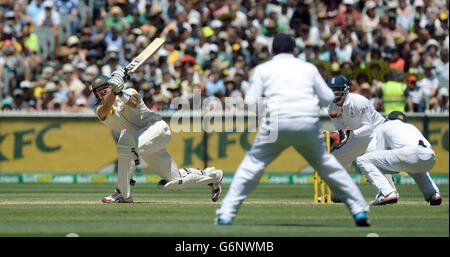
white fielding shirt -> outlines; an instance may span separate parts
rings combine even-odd
[[[320,107],[328,106],[334,98],[333,92],[327,85],[317,69],[313,64],[303,61],[288,53],[276,54],[271,60],[270,60],[255,67],[254,73],[250,81],[250,86],[245,97],[245,102],[251,108],[257,104],[260,97],[265,97],[266,103],[266,111],[273,117],[283,118],[312,117],[319,117]]]
[[[105,120],[100,122],[105,124],[115,131],[121,132],[124,128],[133,133],[149,125],[154,122],[162,119],[160,115],[149,110],[145,104],[142,100],[141,97],[137,97],[138,101],[136,108],[132,108],[128,106],[117,95],[115,101]],[[130,95],[138,95],[137,91],[132,88],[128,88],[122,91]],[[97,106],[96,113],[99,111]]]
[[[365,97],[358,94],[348,93],[346,98],[342,107],[338,106],[334,103],[331,103],[329,107],[329,112],[333,110],[338,113],[337,117],[332,119],[336,129],[342,129],[349,128],[353,130],[353,135],[355,138],[359,137],[368,136],[372,134],[378,126],[382,124],[385,120],[385,118],[375,110],[372,103]]]
[[[419,144],[419,140],[422,140],[425,145],[429,148],[431,148],[431,145],[422,134],[415,126],[411,124],[405,123],[399,120],[390,120],[381,125],[377,130],[377,150],[385,150],[389,148],[392,149],[398,149],[402,148],[406,146],[416,146]]]

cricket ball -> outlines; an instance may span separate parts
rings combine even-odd
[[[332,118],[336,118],[338,114],[337,111],[333,110],[329,112],[329,116]]]

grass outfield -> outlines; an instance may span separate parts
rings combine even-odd
[[[444,204],[440,206],[428,206],[416,185],[398,185],[400,200],[397,204],[393,205],[371,207],[369,217],[373,226],[366,228],[356,227],[353,220],[344,204],[312,204],[313,190],[312,185],[259,185],[244,203],[232,226],[220,227],[213,224],[216,210],[221,203],[211,203],[209,188],[193,188],[177,192],[161,191],[154,185],[137,184],[134,188],[134,204],[102,204],[100,198],[113,191],[115,185],[111,184],[1,184],[0,192],[0,236],[39,236],[62,237],[69,233],[76,233],[80,236],[123,236],[151,236],[164,237],[168,236],[211,237],[268,237],[365,237],[370,233],[375,233],[382,237],[449,237],[449,194],[448,185],[440,186]],[[367,201],[372,200],[376,192],[372,185],[359,185]],[[227,192],[229,185],[225,185],[223,195]]]

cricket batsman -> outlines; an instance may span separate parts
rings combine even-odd
[[[416,127],[407,123],[405,114],[397,111],[393,111],[387,117],[385,122],[379,126],[376,133],[377,147],[376,151],[365,154],[357,158],[357,164],[367,175],[370,181],[378,190],[378,196],[372,203],[372,205],[380,205],[396,203],[395,190],[383,175],[386,173],[397,173],[401,171],[405,171],[413,178],[423,194],[425,200],[431,205],[440,205],[442,200],[440,194],[439,189],[430,177],[429,172],[435,164],[436,156],[430,144]]]
[[[223,177],[223,171],[212,167],[202,170],[191,168],[179,169],[169,154],[166,149],[171,137],[171,132],[168,125],[159,114],[149,111],[138,92],[132,88],[125,89],[126,70],[122,67],[118,67],[109,78],[103,75],[96,76],[91,83],[92,90],[100,104],[95,110],[99,120],[120,134],[117,144],[118,162],[118,187],[112,195],[103,197],[102,202],[107,203],[133,203],[131,187],[136,166],[140,155],[152,171],[158,174],[162,178],[158,185],[161,189],[176,190],[197,186],[209,185],[212,190],[211,198],[213,202],[217,201],[221,193],[221,181]]]
[[[350,93],[350,80],[344,76],[340,75],[329,78],[327,81],[328,86],[334,91],[335,98],[328,108],[329,115],[337,131],[330,132],[331,146],[331,152],[342,165],[346,167],[352,163],[360,155],[376,150],[376,130],[385,120],[383,116],[377,112],[370,101],[362,95]],[[390,174],[386,174],[388,181],[395,190],[395,185]],[[337,202],[341,201],[332,194],[332,200]],[[394,190],[393,194],[398,199],[398,192]]]

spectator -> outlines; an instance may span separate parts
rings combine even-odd
[[[124,60],[124,55],[123,51],[125,43],[125,39],[121,34],[119,26],[115,25],[110,26],[111,32],[107,33],[104,40],[107,49],[112,49],[110,48],[116,49],[113,51],[118,51],[119,57],[118,55],[119,60]]]
[[[24,94],[22,89],[18,88],[15,88],[13,92],[13,110],[25,110],[28,108],[28,104],[24,99]]]
[[[10,97],[4,97],[2,101],[2,105],[1,110],[4,111],[13,110],[13,102]]]
[[[326,44],[325,45],[325,51],[321,54],[320,59],[329,62],[335,62],[339,59],[343,59],[345,57],[343,56],[337,56],[336,47],[337,42],[333,38],[329,38],[331,39],[328,39]]]
[[[442,112],[449,113],[449,91],[448,87],[443,87],[439,89],[438,94],[438,106],[436,109],[437,112]]]
[[[26,11],[27,13],[32,19],[33,24],[38,24],[38,19],[37,19],[40,15],[40,14],[44,12],[43,0],[32,0],[28,6],[26,7]]]
[[[414,16],[414,10],[412,6],[408,4],[406,0],[399,0],[398,2],[398,6],[396,10],[397,16],[397,23],[401,26],[406,30],[408,31],[413,28]]]
[[[104,66],[102,66],[102,68],[101,73],[104,75],[109,77],[111,75],[112,71],[114,71],[119,64],[119,52],[114,48],[108,52],[105,58],[106,58],[106,62]]]
[[[441,57],[434,62],[434,66],[436,67],[435,71],[438,79],[438,85],[439,89],[444,87],[448,89],[449,87],[449,53],[448,49],[442,49],[441,52]]]
[[[175,80],[172,76],[169,70],[167,70],[163,72],[163,78],[162,82],[160,86],[161,94],[163,94],[166,98],[170,99],[171,97],[171,93],[169,92],[169,88],[173,88],[176,87],[177,82]]]
[[[154,83],[160,85],[162,82],[162,73],[161,69],[157,66],[157,64],[155,60],[151,59],[149,62],[150,72],[150,74],[149,74],[152,79]]]
[[[36,109],[40,111],[54,111],[55,109],[53,102],[54,97],[53,96],[56,91],[57,91],[57,87],[55,83],[53,82],[48,82],[45,86],[45,87],[36,106]]]
[[[294,12],[290,21],[290,27],[295,30],[295,27],[299,25],[300,24],[304,24],[308,25],[308,28],[311,24],[311,17],[309,11],[309,5],[305,3],[305,0],[299,0],[296,6],[296,8]]]
[[[219,68],[215,67],[212,68],[211,74],[208,78],[205,87],[207,96],[213,96],[220,97],[225,95],[226,91],[226,89],[222,79],[221,78],[221,72]]]
[[[346,6],[341,10],[339,11],[336,17],[337,25],[342,28],[343,28],[347,27],[349,19],[347,18],[351,18],[354,22],[360,21],[361,20],[360,13],[354,9],[355,4],[354,0],[343,0],[343,2],[342,3]]]
[[[85,74],[83,74],[81,78],[81,80],[85,86],[83,90],[80,93],[76,94],[76,99],[83,98],[85,102],[86,102],[85,107],[90,108],[93,110],[94,110],[96,103],[97,105],[97,100],[94,95],[90,89],[90,85],[93,79],[89,75]],[[96,76],[95,74],[94,78]]]
[[[106,28],[113,29],[113,27],[116,27],[117,31],[117,33],[122,32],[124,29],[124,25],[126,22],[123,17],[123,13],[122,9],[118,6],[112,6],[109,12],[109,15],[106,21]]]
[[[44,10],[43,12],[39,12],[38,16],[36,18],[36,26],[39,26],[51,28],[55,37],[56,47],[59,46],[59,31],[60,19],[60,15],[54,8],[54,6],[53,1],[49,0],[45,0],[43,3]]]
[[[405,112],[406,104],[406,100],[408,96],[408,92],[406,86],[402,81],[402,73],[397,71],[390,74],[388,74],[387,81],[382,86],[378,96],[378,101],[382,101],[383,109],[384,113],[391,113],[392,111],[396,111]]]
[[[183,7],[175,0],[167,0],[167,4],[166,4],[164,9],[162,13],[162,18],[167,21],[172,21],[176,20],[177,16],[183,9]]]
[[[34,111],[36,108],[37,99],[33,96],[31,88],[31,84],[29,81],[25,80],[20,82],[20,89],[22,89],[24,97],[23,95],[23,99],[26,104],[27,104],[28,108],[27,110],[30,111]]]
[[[371,47],[368,42],[368,39],[367,34],[363,33],[365,34],[359,34],[361,35],[357,38],[359,39],[358,44],[354,47],[351,55],[353,56],[357,56],[362,59],[360,60],[365,63],[369,61],[367,60],[370,60],[370,55]]]
[[[62,105],[62,111],[67,112],[78,112],[79,110],[79,108],[76,103],[76,97],[74,92],[73,91],[69,91],[67,94],[67,98],[66,99],[65,104]]]
[[[157,94],[159,95],[155,95],[155,97],[154,101],[156,105],[156,111],[166,111],[168,109],[169,99],[165,96],[162,94]]]
[[[94,44],[96,44],[104,40],[105,37],[107,32],[106,33],[105,23],[103,19],[96,19],[95,21],[94,28],[91,34],[91,39]]]
[[[365,3],[365,7],[366,11],[362,16],[362,24],[365,32],[367,33],[371,33],[374,29],[378,27],[379,23],[379,19],[380,19],[377,12],[376,11],[376,7],[377,7],[375,2],[371,0],[370,0]]]
[[[38,37],[36,33],[32,32],[30,22],[24,20],[24,21],[21,22],[21,31],[22,35],[21,39],[17,39],[23,49],[24,56],[28,58],[30,63],[29,66],[31,70],[37,70],[38,68],[41,64],[41,57],[38,55],[39,47]],[[31,75],[30,73],[27,79],[31,79]]]
[[[24,80],[25,66],[24,59],[21,52],[18,52],[15,45],[12,40],[8,39],[3,42],[3,46],[1,46],[0,59],[0,89],[3,95],[11,95],[16,86],[22,78]]]
[[[414,75],[409,75],[406,79],[408,95],[407,98],[407,105],[405,109],[408,113],[417,112],[422,112],[424,111],[423,94],[420,88],[416,85],[417,79],[418,78]]]
[[[439,47],[439,43],[434,39],[429,39],[425,45],[426,46],[424,46],[428,56],[431,60],[433,62],[435,62],[438,58]]]
[[[357,93],[367,98],[367,99],[371,99],[372,98],[371,95],[371,88],[369,83],[365,82],[363,83],[359,86],[359,90],[354,93]]]
[[[51,101],[53,105],[53,111],[58,111],[62,112],[63,110],[63,102],[61,98],[55,98]]]
[[[389,67],[400,71],[404,71],[406,62],[400,55],[399,50],[395,48],[388,48],[388,51],[391,56],[391,60],[389,62]]]
[[[425,74],[424,78],[417,82],[417,84],[422,90],[425,96],[425,111],[430,110],[436,110],[438,106],[437,95],[438,88],[439,86],[439,82],[437,78],[433,73],[434,65],[430,60],[425,61],[425,62],[422,67],[424,70],[424,74]]]
[[[385,38],[386,38],[386,42],[387,46],[394,47],[395,47],[394,35],[395,33],[399,33],[404,36],[405,40],[408,40],[408,35],[406,30],[399,25],[397,23],[397,14],[395,13],[389,13],[388,16],[388,22],[387,27],[382,28],[382,33]]]
[[[238,89],[236,81],[233,77],[227,77],[224,83],[226,88],[225,97],[226,97],[225,102],[225,108],[230,108],[225,110],[229,111],[243,111],[244,109],[244,99],[241,91]]]
[[[78,1],[74,0],[56,0],[55,2],[55,6],[58,12],[61,16],[64,19],[68,19],[71,29],[70,34],[73,35],[77,33],[78,31],[79,26],[80,22],[79,10]]]
[[[78,93],[84,90],[85,86],[80,80],[75,73],[75,69],[73,65],[69,63],[65,63],[62,69],[64,75],[64,79],[61,82],[62,88],[67,89],[74,92],[74,93]]]

